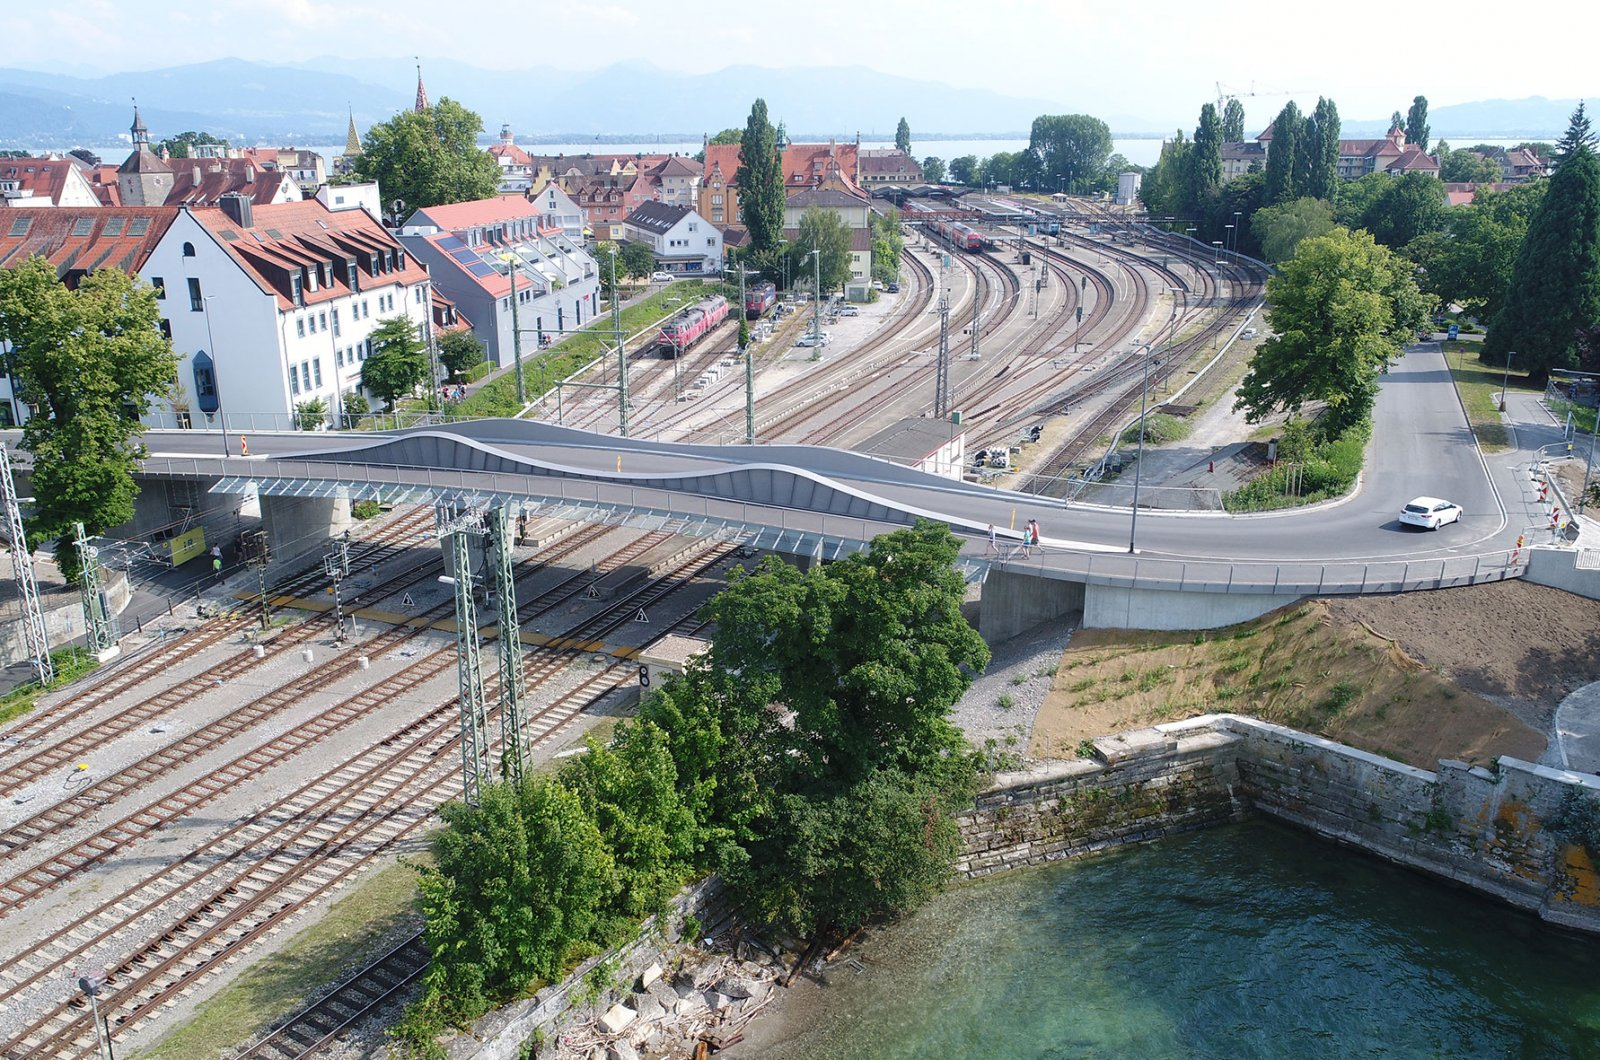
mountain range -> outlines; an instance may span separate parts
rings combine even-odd
[[[1066,104],[889,75],[858,66],[774,69],[743,65],[692,76],[633,62],[582,73],[539,67],[513,71],[490,70],[455,61],[428,59],[422,64],[431,99],[448,96],[481,113],[490,135],[507,121],[522,141],[569,142],[577,139],[690,141],[723,128],[742,125],[752,99],[766,98],[773,121],[783,120],[794,138],[888,139],[903,114],[920,140],[994,136],[1025,137],[1035,115],[1075,110]],[[360,129],[390,117],[414,100],[416,68],[410,59],[361,60],[357,77],[348,58],[321,57],[286,65],[231,59],[91,77],[0,67],[0,147],[51,148],[112,144],[125,137],[135,99],[154,139],[186,130],[205,130],[234,142],[342,143],[350,113]],[[1430,116],[1434,136],[1554,139],[1577,102],[1536,98],[1439,106]],[[1169,134],[1174,125],[1130,115],[1102,114],[1117,136]],[[1388,119],[1344,122],[1345,136],[1382,136]],[[1251,115],[1250,123],[1265,125],[1268,114]]]

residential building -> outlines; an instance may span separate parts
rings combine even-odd
[[[572,199],[583,212],[586,223],[597,240],[623,239],[622,225],[627,216],[644,203],[655,201],[656,190],[651,181],[634,167],[630,167],[629,171],[613,175],[587,177],[573,185]]]
[[[319,152],[290,146],[278,148],[248,148],[240,150],[236,155],[254,163],[259,169],[283,172],[300,188],[302,198],[314,197],[316,191],[327,179],[323,157]]]
[[[138,207],[164,205],[173,187],[172,171],[165,161],[150,149],[148,131],[144,125],[136,107],[130,133],[134,149],[117,170],[117,202],[122,205]]]
[[[802,189],[789,196],[785,204],[784,227],[797,227],[801,216],[809,209],[818,208],[838,214],[847,227],[854,229],[864,229],[869,227],[870,201],[864,192],[850,193],[841,186],[829,187],[810,187]]]
[[[702,177],[701,167],[690,159],[675,154],[650,170],[648,174],[656,192],[656,198],[663,203],[686,206],[692,209],[698,206],[698,195]]]
[[[859,182],[864,189],[881,184],[919,184],[923,182],[922,170],[916,160],[897,148],[884,149],[859,149]]]
[[[780,155],[786,193],[791,196],[808,188],[829,184],[860,193],[859,143],[791,144],[783,142]],[[700,212],[716,224],[743,223],[739,207],[736,180],[740,165],[740,144],[706,144]]]
[[[517,331],[522,333],[521,349],[530,354],[551,339],[586,325],[597,313],[599,301],[598,271],[594,260],[559,228],[549,223],[539,206],[518,195],[493,198],[416,210],[401,229],[400,242],[430,268],[433,282],[465,315],[496,365],[511,365],[518,349]]]
[[[264,166],[251,157],[170,159],[167,163],[172,175],[172,187],[165,200],[164,205],[216,205],[224,195],[241,194],[249,197],[255,207],[300,201],[305,198],[301,186],[288,171]]]
[[[538,192],[529,194],[529,198],[544,216],[546,226],[559,228],[574,243],[583,244],[586,233],[584,211],[570,196],[551,181]]]
[[[869,297],[867,293],[871,280],[872,258],[872,234],[870,229],[851,229],[850,276],[845,285],[845,296],[852,301],[864,301]],[[796,227],[783,229],[783,239],[789,243],[799,242],[801,231]],[[793,277],[794,286],[810,286],[804,277]]]
[[[1550,176],[1550,169],[1535,151],[1525,148],[1515,148],[1507,151],[1500,161],[1502,172],[1502,179],[1506,181],[1520,181],[1534,178]]]
[[[324,184],[313,197],[331,211],[350,209],[364,209],[376,219],[382,221],[383,215],[380,191],[376,181],[362,183],[344,184]]]
[[[365,210],[330,211],[314,200],[256,207],[247,196],[234,194],[211,206],[114,207],[30,212],[33,224],[0,229],[0,267],[10,267],[37,253],[46,255],[69,285],[82,277],[86,266],[118,268],[140,276],[159,291],[163,327],[180,359],[176,393],[168,406],[146,418],[152,426],[185,427],[225,423],[234,430],[287,428],[302,402],[321,400],[330,420],[341,412],[344,396],[360,387],[360,365],[371,352],[370,333],[387,318],[404,317],[425,333],[431,317],[431,286],[426,270]]]
[[[659,269],[676,275],[718,275],[722,267],[723,246],[721,231],[688,206],[649,201],[630,213],[623,225],[624,239],[650,245]]]
[[[1403,148],[1399,157],[1388,163],[1384,170],[1392,175],[1402,175],[1408,173],[1421,173],[1437,177],[1441,169],[1439,162],[1427,153],[1425,149],[1417,145],[1409,144]]]
[[[719,162],[710,163],[708,158],[708,167],[700,191],[698,212],[717,225],[731,225],[742,221],[742,217],[737,214],[734,198],[738,192],[731,186],[732,174],[725,174]]]
[[[1337,174],[1341,179],[1356,180],[1370,173],[1381,172],[1399,175],[1410,172],[1430,173],[1437,176],[1440,166],[1421,146],[1406,143],[1404,130],[1397,125],[1391,127],[1386,137],[1379,139],[1341,139]],[[1257,143],[1270,152],[1273,129],[1270,125],[1257,137]],[[1225,165],[1225,178],[1233,179],[1228,173]]]
[[[84,165],[76,159],[51,155],[42,157],[11,158],[0,160],[0,208],[77,207],[93,208],[102,204]]]
[[[1266,145],[1259,142],[1241,142],[1237,143],[1224,143],[1220,149],[1224,181],[1230,181],[1251,171],[1264,169],[1266,162]]]
[[[533,159],[515,143],[509,123],[502,125],[499,142],[488,148],[488,152],[496,161],[500,168],[501,175],[498,190],[502,193],[525,193],[531,190],[534,170]]]

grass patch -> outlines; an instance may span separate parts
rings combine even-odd
[[[1144,417],[1144,440],[1147,445],[1157,446],[1182,440],[1189,435],[1191,428],[1187,420],[1165,413],[1151,413]],[[1139,426],[1137,421],[1121,434],[1122,445],[1137,446],[1139,442]]]
[[[66,687],[90,672],[100,664],[82,648],[68,648],[51,652],[55,676],[48,686],[41,687],[36,681],[31,680],[17,687],[0,699],[0,725],[28,712],[35,706],[40,695]]]
[[[525,392],[531,401],[598,356],[611,341],[611,319],[608,311],[596,317],[580,331],[567,336],[547,350],[537,353],[523,352],[523,371]],[[675,282],[641,302],[622,311],[621,320],[624,335],[633,336],[701,295],[701,283],[697,280]],[[515,371],[508,370],[485,385],[453,409],[454,414],[466,417],[514,416],[521,410],[516,399]],[[636,347],[642,339],[634,337],[629,343],[630,348]]]
[[[1501,451],[1509,448],[1509,434],[1499,411],[1498,400],[1506,377],[1503,369],[1498,371],[1477,361],[1475,355],[1481,343],[1464,344],[1459,341],[1444,341],[1443,346],[1453,379],[1464,406],[1473,431],[1481,447],[1488,451]],[[1511,375],[1508,390],[1539,392],[1539,388],[1529,386],[1526,376]],[[1475,356],[1468,357],[1468,347]]]
[[[398,926],[413,916],[418,892],[415,871],[406,864],[394,864],[378,871],[347,892],[318,921],[305,927],[274,957],[258,962],[200,1007],[195,1016],[139,1055],[147,1060],[183,1060],[194,1057],[231,1055],[234,1047],[263,1033],[274,1021],[302,1006],[312,993],[345,977],[354,962],[377,955]]]
[[[1366,443],[1370,437],[1370,421],[1365,421],[1332,438],[1324,438],[1314,425],[1299,420],[1286,423],[1281,430],[1278,464],[1238,489],[1224,494],[1222,499],[1225,510],[1231,513],[1274,510],[1317,503],[1343,494],[1352,486],[1362,468]]]

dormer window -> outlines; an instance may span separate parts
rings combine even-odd
[[[291,294],[291,300],[293,305],[300,306],[304,304],[303,281],[300,271],[295,271],[290,274]]]
[[[346,262],[348,280],[350,288],[353,293],[360,291],[359,278],[359,270],[356,258],[349,258]]]
[[[318,291],[318,275],[317,271],[309,269],[304,270],[306,289],[311,292]]]

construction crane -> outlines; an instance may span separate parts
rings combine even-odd
[[[1216,104],[1219,114],[1225,109],[1226,103],[1229,99],[1254,97],[1267,98],[1293,96],[1310,94],[1301,90],[1283,90],[1257,89],[1253,80],[1248,87],[1226,85],[1220,82],[1215,82],[1217,94]]]

